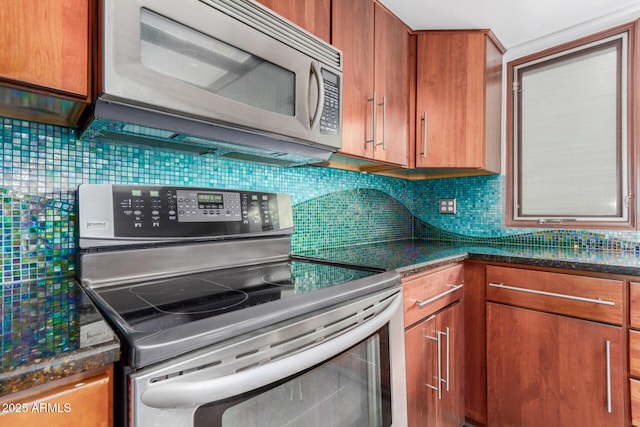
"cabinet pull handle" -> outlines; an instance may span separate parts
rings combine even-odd
[[[600,299],[595,299],[576,296],[564,294],[542,291],[531,289],[508,286],[501,283],[498,284],[494,283],[489,283],[488,286],[503,289],[535,294],[540,295],[549,296],[584,302],[586,302],[610,306],[615,306],[615,302],[608,301]]]
[[[382,106],[383,110],[382,123],[382,141],[381,143],[377,143],[376,141],[375,146],[382,145],[382,149],[386,151],[386,96],[383,96],[383,98],[382,103],[378,104],[378,106]]]
[[[368,102],[372,102],[373,107],[372,110],[372,123],[373,127],[372,138],[373,139],[365,140],[365,148],[367,143],[372,143],[374,150],[377,143],[377,123],[376,119],[377,111],[377,95],[375,91],[373,93],[373,97],[368,99]]]
[[[608,413],[612,413],[612,405],[611,382],[611,361],[610,346],[610,342],[608,339],[605,343],[606,357],[606,373],[607,377],[606,381],[607,395],[607,409]]]
[[[459,285],[447,285],[451,287],[452,288],[444,292],[433,297],[423,301],[421,300],[415,300],[415,304],[418,308],[422,308],[431,303],[445,296],[450,294],[463,287],[463,283]]]
[[[439,331],[437,331],[437,364],[438,386],[438,399],[441,400],[442,398],[442,387],[441,385],[443,381],[442,376],[442,352],[441,345],[442,343],[441,338],[443,334]]]
[[[423,159],[426,159],[427,145],[427,116],[426,112],[423,112],[422,120],[423,124],[423,136],[422,134],[423,149],[421,154]]]
[[[437,371],[436,384],[435,386],[427,382],[426,381],[425,386],[437,392],[438,394],[438,399],[441,399],[442,394],[441,385],[442,381],[441,374],[441,332],[436,331],[436,337],[430,335],[424,334],[423,337],[436,342],[437,350]],[[435,319],[435,315],[428,317],[425,322]]]
[[[446,374],[446,380],[444,380],[446,387],[446,391],[448,392],[449,391],[450,377],[450,331],[449,327],[446,327],[446,332],[442,333],[445,335],[446,339],[446,356],[445,354],[446,360],[446,366],[445,370]]]

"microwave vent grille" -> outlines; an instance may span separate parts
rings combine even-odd
[[[202,2],[236,19],[305,54],[310,56],[324,64],[333,66],[338,70],[342,71],[342,56],[340,51],[274,13],[260,5],[248,0],[199,0]]]

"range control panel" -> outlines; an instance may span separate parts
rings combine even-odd
[[[145,239],[180,238],[196,238],[212,236],[228,236],[251,233],[256,234],[292,228],[292,212],[289,195],[239,190],[162,186],[139,186],[100,184],[83,184],[78,189],[80,232],[80,238],[141,238]]]

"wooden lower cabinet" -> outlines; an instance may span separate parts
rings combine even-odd
[[[640,426],[640,381],[634,379],[630,379],[630,389],[631,411],[632,426]]]
[[[0,426],[23,427],[43,426],[50,427],[109,427],[113,425],[112,417],[113,405],[113,371],[111,367],[59,380],[33,391],[28,390],[1,398]]]
[[[489,426],[625,426],[625,361],[623,347],[624,335],[621,327],[497,303],[487,302],[487,410]]]
[[[640,427],[640,330],[640,292],[640,282],[631,281],[629,287],[629,300],[630,320],[629,325],[631,329],[629,329],[629,393],[631,412],[631,421],[633,426]]]
[[[426,426],[462,426],[464,422],[464,311],[462,302],[458,302],[428,317],[406,330],[405,335],[408,406],[408,423],[409,427]]]

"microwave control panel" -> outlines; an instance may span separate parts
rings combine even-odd
[[[324,92],[325,96],[323,112],[320,121],[320,133],[325,134],[338,134],[341,128],[340,123],[341,118],[340,105],[340,77],[337,75],[323,68],[321,72],[324,83]]]
[[[193,238],[221,237],[248,234],[258,234],[292,228],[292,211],[289,195],[252,191],[183,187],[118,185],[104,184],[84,184],[79,187],[78,195],[80,231],[80,238],[134,239]]]

